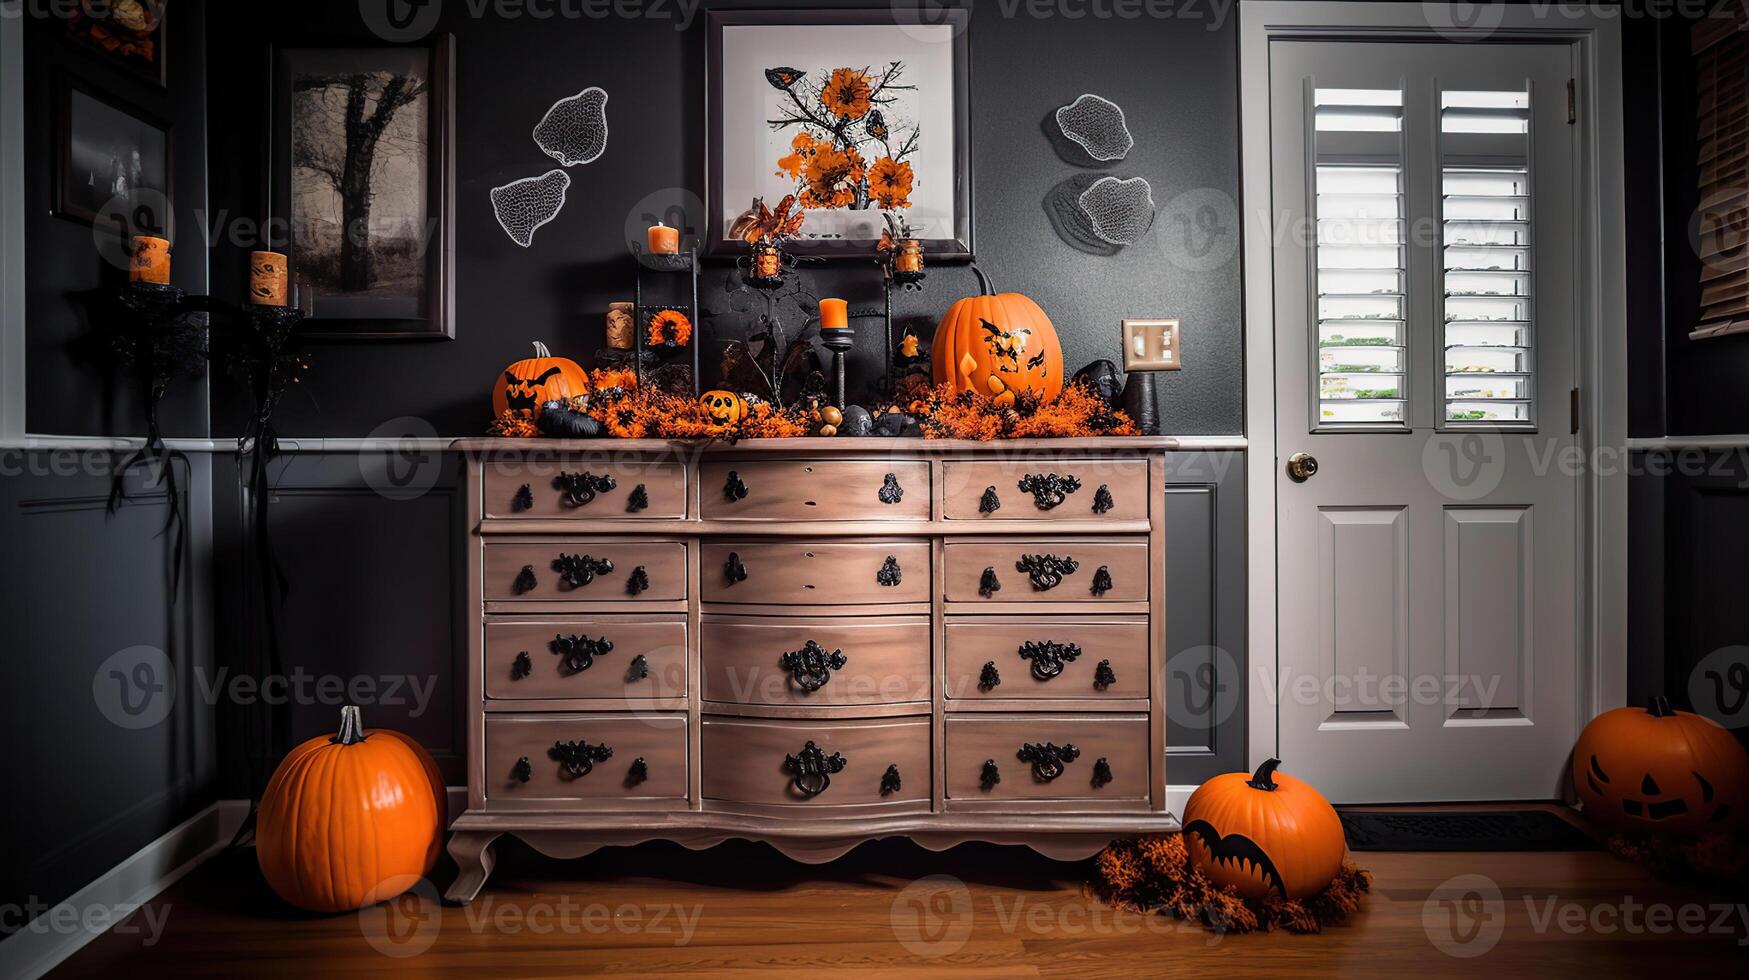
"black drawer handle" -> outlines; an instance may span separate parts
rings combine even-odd
[[[1102,660],[1096,666],[1094,677],[1094,684],[1097,689],[1104,691],[1116,683],[1117,679],[1109,660]]]
[[[980,580],[979,595],[985,598],[989,598],[1002,589],[994,567],[987,567],[983,572]]]
[[[988,661],[981,670],[979,680],[979,689],[987,692],[999,686],[1001,682],[1000,673],[994,661]]]
[[[534,504],[531,485],[526,483],[520,486],[513,499],[512,508],[514,512],[526,511],[532,508]]]
[[[563,583],[573,589],[584,587],[592,583],[596,576],[611,573],[614,569],[613,561],[606,559],[597,559],[590,555],[571,555],[560,553],[552,563],[552,570],[560,574]]]
[[[739,557],[738,553],[731,552],[725,563],[725,578],[728,585],[744,582],[748,576],[747,570]]]
[[[736,502],[745,499],[749,493],[749,489],[739,476],[738,472],[731,470],[727,475],[724,490],[724,498],[730,502]]]
[[[532,591],[538,587],[538,582],[532,565],[524,565],[513,584],[513,592],[518,595],[522,595]]]
[[[986,759],[982,766],[980,778],[981,788],[988,791],[1001,782],[999,768],[993,759]]]
[[[627,786],[636,786],[646,781],[649,777],[648,765],[644,757],[638,757],[633,762],[628,770],[625,782]]]
[[[895,556],[888,555],[882,567],[877,573],[877,583],[883,587],[898,587],[902,581],[902,573],[901,568]]]
[[[1108,760],[1102,756],[1094,764],[1092,783],[1095,788],[1101,788],[1113,781],[1113,775]]]
[[[511,670],[511,679],[514,681],[523,679],[532,673],[532,663],[527,651],[521,651],[515,656]]]
[[[847,764],[843,754],[835,752],[828,757],[814,742],[809,740],[799,754],[785,756],[784,769],[792,773],[791,786],[804,797],[811,799],[826,791],[830,785],[830,776],[843,770]]]
[[[886,505],[895,505],[901,502],[905,491],[900,485],[894,473],[887,473],[882,486],[878,493],[879,500]]]
[[[649,507],[649,501],[647,489],[645,484],[639,484],[628,494],[626,510],[629,513],[636,513],[645,510]]]
[[[581,673],[591,668],[596,657],[612,652],[614,645],[607,637],[592,638],[582,634],[557,634],[549,645],[550,651],[561,658],[561,666],[567,674]]]
[[[831,680],[832,672],[843,668],[847,663],[847,657],[839,650],[826,651],[816,640],[808,639],[800,650],[785,652],[780,657],[780,667],[791,675],[791,682],[805,692],[811,693],[820,689]]]
[[[635,567],[628,579],[627,590],[629,595],[636,596],[649,589],[651,585],[646,566],[640,565]]]
[[[1080,567],[1078,562],[1071,557],[1066,556],[1061,558],[1051,554],[1035,555],[1022,554],[1016,564],[1017,570],[1027,574],[1035,590],[1040,591],[1048,591],[1060,585],[1064,577],[1077,571]]]
[[[1060,476],[1054,473],[1026,474],[1018,481],[1019,491],[1033,495],[1038,510],[1051,510],[1064,503],[1068,496],[1082,489],[1080,481],[1072,475]]]
[[[1116,505],[1108,485],[1101,485],[1096,491],[1092,508],[1095,514],[1103,515],[1112,510]]]
[[[1071,643],[1059,643],[1052,641],[1026,641],[1018,649],[1018,657],[1031,662],[1031,673],[1038,680],[1047,682],[1062,674],[1064,662],[1073,662],[1081,656],[1082,650],[1078,645]]]
[[[1025,743],[1017,753],[1017,757],[1020,761],[1030,763],[1035,780],[1042,782],[1050,782],[1062,775],[1066,765],[1076,760],[1080,754],[1079,749],[1069,742],[1060,746],[1046,741],[1045,743]]]
[[[880,786],[880,793],[883,797],[900,791],[902,787],[901,775],[896,764],[891,764],[883,774]]]
[[[1001,503],[996,489],[993,485],[986,488],[980,500],[978,511],[983,514],[992,514],[1000,509]]]
[[[1091,594],[1096,597],[1101,597],[1113,588],[1113,581],[1108,566],[1100,566],[1095,573],[1090,590]]]
[[[511,777],[518,782],[527,784],[530,780],[532,775],[532,768],[528,758],[524,755],[512,766]]]
[[[591,744],[584,741],[557,741],[549,751],[549,757],[560,763],[561,775],[567,779],[577,779],[589,775],[593,770],[595,763],[604,761],[612,757],[613,749],[605,744]]]
[[[634,657],[629,666],[627,675],[628,681],[636,681],[646,679],[650,676],[650,668],[646,655],[640,654]]]
[[[553,479],[553,487],[562,493],[562,502],[571,507],[585,506],[594,501],[598,494],[609,492],[617,488],[617,481],[610,475],[596,475],[588,472],[572,473],[561,472]]]

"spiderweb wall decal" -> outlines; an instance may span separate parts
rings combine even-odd
[[[1096,181],[1079,196],[1079,205],[1087,216],[1094,234],[1101,240],[1116,246],[1127,246],[1135,243],[1147,232],[1155,216],[1156,206],[1151,195],[1151,186],[1146,179],[1139,177],[1125,179],[1107,176]]]
[[[494,212],[499,224],[510,238],[524,248],[530,247],[536,230],[555,218],[565,203],[571,179],[563,170],[554,169],[539,177],[527,178],[493,189],[490,194]]]
[[[605,109],[609,96],[601,87],[589,87],[576,95],[557,101],[547,112],[533,132],[534,140],[543,151],[567,167],[591,163],[603,154],[607,145],[608,129]]]
[[[1055,118],[1063,135],[1077,144],[1095,161],[1109,162],[1123,159],[1134,145],[1134,139],[1127,127],[1125,116],[1121,107],[1103,97],[1089,93],[1081,95],[1072,103],[1056,109]]]

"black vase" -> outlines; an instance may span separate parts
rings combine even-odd
[[[1160,434],[1160,423],[1156,395],[1155,377],[1152,372],[1130,372],[1123,394],[1124,409],[1143,435],[1155,436]]]

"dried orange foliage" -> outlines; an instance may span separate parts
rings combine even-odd
[[[1096,866],[1100,880],[1092,885],[1104,900],[1116,907],[1141,912],[1155,912],[1202,924],[1212,931],[1242,933],[1279,928],[1298,933],[1319,933],[1324,926],[1339,924],[1360,907],[1363,895],[1370,890],[1371,874],[1346,862],[1328,889],[1302,901],[1284,900],[1274,895],[1261,902],[1246,901],[1229,888],[1222,889],[1193,867],[1181,835],[1115,842],[1098,856]]]
[[[1695,879],[1723,887],[1733,895],[1749,897],[1749,841],[1724,834],[1708,834],[1697,837],[1664,836],[1650,837],[1616,834],[1608,839],[1607,848],[1619,857],[1641,864],[1659,876],[1678,879]]]
[[[650,438],[700,440],[792,437],[810,434],[810,420],[801,413],[776,409],[768,404],[753,404],[738,425],[723,425],[712,420],[695,399],[685,395],[638,388],[635,373],[629,369],[596,370],[590,373],[592,393],[587,410],[616,438]]]
[[[1088,385],[1071,383],[1054,402],[1043,404],[1032,398],[1020,397],[1011,408],[997,405],[991,398],[973,391],[956,392],[950,385],[940,385],[928,390],[921,399],[902,409],[917,417],[927,438],[985,441],[1027,438],[1057,438],[1140,435],[1139,430],[1124,412],[1111,409]]]
[[[509,438],[528,438],[540,435],[534,421],[513,411],[507,411],[502,413],[488,425],[488,434],[495,436]]]

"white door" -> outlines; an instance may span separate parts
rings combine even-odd
[[[1576,352],[1577,127],[1568,122],[1572,49],[1562,45],[1277,41],[1270,48],[1277,383],[1278,712],[1283,765],[1341,803],[1556,798],[1575,730],[1580,477],[1570,455]],[[1315,473],[1289,473],[1295,453],[1316,459]]]

